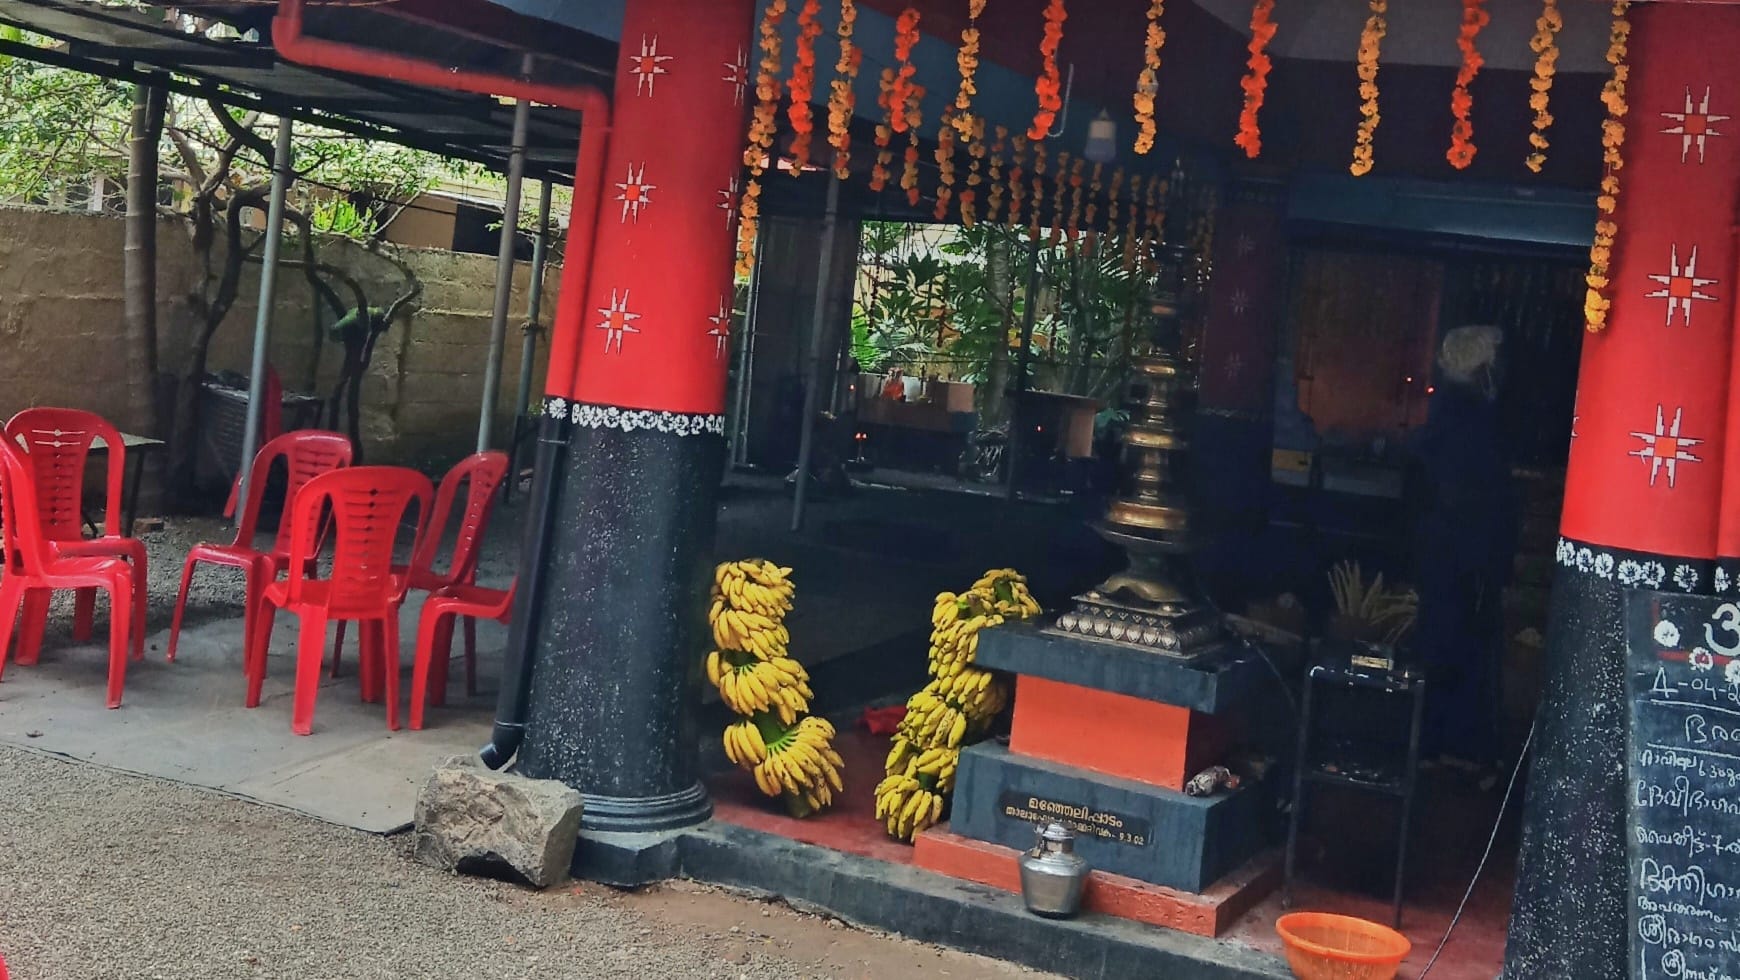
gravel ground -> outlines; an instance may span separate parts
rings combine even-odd
[[[501,883],[456,877],[417,865],[408,859],[408,838],[378,838],[218,795],[8,748],[0,748],[0,949],[15,980],[129,980],[441,978],[852,978],[943,976],[975,980],[1034,975],[1011,965],[863,932],[773,905],[682,885],[626,894],[586,883],[539,894]]]

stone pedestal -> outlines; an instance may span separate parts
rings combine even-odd
[[[1191,776],[1221,761],[1227,715],[1261,679],[1262,666],[1235,649],[1214,660],[1185,661],[1132,646],[1065,636],[1023,624],[982,632],[977,663],[1018,675],[1011,737],[1007,748],[986,742],[963,751],[949,829],[925,834],[917,855],[920,865],[973,880],[997,882],[1006,879],[992,866],[1031,846],[1036,822],[1061,821],[1078,833],[1077,850],[1095,870],[1146,888],[1139,907],[1176,906],[1170,914],[1142,916],[1160,925],[1183,920],[1223,927],[1231,918],[1214,913],[1222,906],[1246,908],[1273,886],[1272,859],[1257,860],[1263,848],[1260,792],[1248,786],[1194,798],[1183,791]]]

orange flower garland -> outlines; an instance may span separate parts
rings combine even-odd
[[[936,205],[933,214],[934,220],[941,222],[946,219],[955,181],[955,133],[952,123],[952,107],[945,109],[937,140],[937,148],[934,155],[939,171],[939,182]]]
[[[758,231],[760,183],[777,132],[777,109],[781,93],[779,80],[781,41],[780,25],[787,10],[787,0],[771,0],[760,24],[758,42],[762,52],[758,68],[756,89],[757,103],[753,111],[744,159],[752,174],[739,204],[736,258],[736,271],[739,276],[747,276],[753,267],[755,242]]]
[[[954,119],[955,130],[964,138],[970,137],[974,126],[974,117],[970,111],[973,98],[977,95],[976,74],[978,68],[981,38],[977,23],[986,5],[986,0],[969,0],[969,25],[961,32],[961,46],[957,53],[957,67],[962,78],[954,103],[957,114]]]
[[[909,146],[905,152],[905,167],[901,180],[901,187],[906,191],[909,204],[915,207],[919,204],[922,196],[919,187],[919,167],[920,153],[918,145],[916,129],[908,129]]]
[[[1006,191],[1002,171],[1008,133],[1008,129],[1003,126],[996,126],[994,132],[995,136],[990,150],[988,166],[988,180],[989,186],[986,220],[994,224],[998,219]]]
[[[918,27],[920,15],[916,8],[910,6],[897,17],[895,53],[897,62],[897,69],[893,84],[892,101],[896,108],[893,120],[893,128],[896,133],[907,132],[908,128],[917,124],[910,121],[910,112],[901,111],[903,107],[908,107],[915,101],[914,92],[917,87],[913,81],[917,69],[911,61],[911,54],[920,38]]]
[[[1129,183],[1130,199],[1128,225],[1124,233],[1123,269],[1127,273],[1134,267],[1142,200],[1143,175],[1137,174],[1131,176]]]
[[[1247,63],[1248,71],[1240,82],[1245,97],[1235,144],[1244,150],[1248,158],[1255,160],[1261,153],[1261,137],[1259,125],[1259,114],[1265,100],[1267,80],[1273,63],[1265,51],[1278,29],[1272,18],[1275,0],[1255,0],[1251,21],[1251,39],[1248,45],[1250,57]]]
[[[798,16],[799,31],[791,78],[788,87],[790,99],[787,113],[794,135],[790,150],[793,162],[790,172],[794,177],[802,174],[809,163],[813,138],[814,123],[812,101],[814,93],[816,72],[816,38],[823,32],[820,23],[820,0],[805,0]]]
[[[1055,186],[1055,196],[1053,200],[1049,244],[1054,247],[1061,241],[1066,217],[1066,196],[1070,188],[1069,171],[1070,153],[1061,150],[1057,156],[1057,172],[1053,182]]]
[[[968,148],[970,160],[967,188],[959,194],[959,207],[963,224],[970,229],[976,224],[976,205],[978,194],[978,188],[984,180],[980,173],[983,160],[987,155],[987,149],[984,142],[984,119],[975,118]]]
[[[1040,45],[1043,67],[1035,84],[1039,107],[1027,134],[1031,140],[1038,141],[1047,137],[1063,104],[1061,94],[1062,87],[1057,55],[1063,35],[1063,25],[1067,17],[1064,0],[1049,0],[1044,12],[1045,25]]]
[[[1076,158],[1070,171],[1069,184],[1071,195],[1070,212],[1066,229],[1068,239],[1072,244],[1079,235],[1083,216],[1085,159]]]
[[[1083,220],[1091,233],[1096,226],[1100,198],[1103,188],[1103,164],[1096,162],[1089,178],[1087,201],[1086,208]]]
[[[1034,152],[1032,190],[1029,224],[1029,234],[1031,239],[1037,243],[1041,225],[1041,214],[1045,201],[1044,177],[1047,167],[1046,149],[1044,143],[1035,141],[1033,145]]]
[[[1134,147],[1136,153],[1145,155],[1152,149],[1157,132],[1155,117],[1156,94],[1158,89],[1157,72],[1161,65],[1160,52],[1166,40],[1166,34],[1160,23],[1164,13],[1164,0],[1153,0],[1147,12],[1147,24],[1144,48],[1144,66],[1139,75],[1137,87],[1132,99],[1138,126],[1138,133]]]
[[[1615,214],[1620,190],[1618,172],[1623,166],[1622,148],[1625,137],[1623,118],[1628,112],[1625,94],[1630,69],[1626,61],[1631,28],[1627,16],[1630,0],[1615,0],[1612,7],[1613,22],[1606,59],[1614,70],[1603,89],[1602,100],[1609,112],[1603,126],[1603,157],[1606,170],[1597,202],[1599,212],[1589,271],[1585,279],[1588,287],[1585,303],[1586,329],[1598,333],[1605,328],[1612,301],[1607,297],[1612,249],[1618,230]]]
[[[836,78],[831,82],[829,102],[829,142],[834,151],[833,169],[836,177],[845,181],[850,175],[850,128],[855,109],[854,85],[862,63],[862,50],[853,41],[857,16],[856,0],[841,0],[841,17],[837,32],[840,52],[836,67]]]
[[[1023,165],[1026,161],[1027,141],[1024,135],[1016,134],[1013,138],[1013,148],[1008,176],[1009,207],[1007,217],[1008,225],[1012,228],[1020,224],[1025,200],[1025,185],[1023,181],[1025,171]]]
[[[1550,144],[1545,133],[1555,120],[1549,112],[1549,98],[1559,54],[1556,38],[1563,25],[1563,18],[1557,8],[1557,0],[1543,0],[1542,12],[1536,22],[1536,32],[1529,44],[1537,56],[1529,103],[1534,113],[1533,130],[1528,137],[1532,150],[1524,162],[1532,172],[1541,173],[1546,158],[1544,153]]]
[[[1361,111],[1362,118],[1357,131],[1351,173],[1356,176],[1362,176],[1370,172],[1373,166],[1373,143],[1375,131],[1380,121],[1377,79],[1382,40],[1387,32],[1387,0],[1370,0],[1370,13],[1362,32],[1358,55],[1358,74],[1360,79]]]
[[[1485,62],[1478,50],[1476,40],[1480,32],[1491,20],[1484,7],[1485,0],[1463,0],[1463,17],[1457,44],[1463,56],[1450,102],[1454,118],[1451,146],[1445,155],[1455,169],[1467,169],[1477,152],[1473,139],[1471,112],[1473,101],[1469,86]]]
[[[891,175],[892,150],[890,146],[893,132],[892,125],[895,108],[892,97],[895,74],[894,69],[885,67],[880,71],[878,105],[883,111],[882,121],[876,126],[874,142],[878,149],[876,160],[872,169],[870,187],[872,191],[879,192],[884,189]]]
[[[1120,196],[1125,176],[1121,168],[1115,168],[1112,174],[1107,193],[1107,216],[1106,229],[1108,234],[1116,234],[1120,227]]]

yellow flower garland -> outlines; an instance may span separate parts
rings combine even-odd
[[[1370,0],[1370,13],[1362,32],[1358,56],[1362,118],[1357,131],[1351,173],[1356,176],[1362,176],[1370,172],[1373,166],[1373,143],[1375,131],[1380,121],[1377,79],[1382,40],[1387,32],[1387,0]]]
[[[1628,111],[1625,95],[1629,72],[1627,57],[1631,26],[1627,18],[1630,0],[1614,0],[1612,7],[1613,21],[1606,58],[1613,71],[1602,92],[1602,100],[1609,113],[1603,124],[1603,158],[1606,169],[1597,202],[1600,214],[1590,255],[1590,269],[1586,277],[1587,290],[1585,304],[1586,330],[1597,333],[1605,328],[1612,301],[1605,295],[1609,285],[1612,248],[1618,233],[1616,214],[1620,189],[1618,173],[1623,166],[1622,148],[1626,134],[1622,120]]]
[[[1071,208],[1066,231],[1069,240],[1073,245],[1079,234],[1083,215],[1085,172],[1086,159],[1078,158],[1074,161],[1070,174],[1069,183],[1071,194]]]
[[[1144,66],[1139,76],[1137,86],[1132,98],[1138,127],[1138,133],[1134,147],[1136,153],[1145,155],[1153,148],[1157,131],[1155,116],[1156,93],[1158,89],[1157,72],[1161,65],[1160,53],[1166,39],[1166,34],[1160,23],[1164,13],[1164,0],[1153,0],[1147,12],[1147,24],[1144,48]]]
[[[1555,120],[1549,111],[1549,97],[1560,52],[1555,38],[1563,26],[1563,18],[1557,8],[1557,0],[1543,0],[1542,12],[1536,23],[1536,32],[1530,43],[1531,48],[1537,55],[1529,102],[1534,114],[1529,141],[1533,149],[1524,162],[1532,172],[1541,173],[1546,158],[1545,152],[1549,145],[1546,133]]]
[[[939,168],[939,181],[936,204],[933,213],[934,220],[940,222],[945,221],[952,196],[955,179],[955,131],[953,127],[953,106],[945,108],[939,130],[934,158]]]
[[[850,127],[855,109],[854,85],[862,63],[862,51],[853,41],[857,16],[856,0],[841,0],[841,14],[837,34],[840,52],[836,67],[836,78],[831,82],[829,104],[829,142],[834,151],[833,169],[836,177],[845,181],[850,175]]]
[[[1012,140],[1013,147],[1008,178],[1009,206],[1007,220],[1009,227],[1013,228],[1021,223],[1025,197],[1025,167],[1028,142],[1024,134],[1016,133]]]
[[[779,80],[781,40],[780,25],[787,10],[787,0],[772,0],[761,21],[759,43],[762,52],[756,84],[757,102],[752,115],[744,161],[752,172],[739,205],[735,270],[739,276],[747,276],[753,267],[754,248],[758,230],[760,184],[777,132],[777,110],[782,90]]]
[[[988,179],[989,185],[986,220],[995,224],[1001,211],[1006,189],[1003,179],[1003,164],[1009,130],[1004,126],[996,126],[994,132],[994,140],[991,147],[988,165]]]
[[[970,160],[967,188],[959,194],[959,208],[963,224],[970,229],[976,225],[976,205],[979,187],[984,181],[980,171],[987,152],[984,140],[984,119],[975,118],[968,148]]]
[[[981,37],[977,22],[986,5],[986,0],[969,0],[969,25],[961,32],[961,46],[957,53],[957,66],[961,79],[954,106],[958,113],[953,120],[957,133],[964,138],[969,138],[974,127],[974,117],[971,112],[972,100],[977,95],[976,74],[979,64]]]
[[[870,189],[879,193],[884,189],[891,176],[890,166],[892,159],[891,139],[893,134],[892,119],[895,110],[893,99],[893,86],[895,71],[891,66],[880,70],[878,104],[883,110],[882,118],[875,129],[875,144],[877,148],[877,155],[871,172]]]
[[[1057,172],[1054,180],[1055,192],[1052,209],[1049,245],[1056,246],[1062,239],[1066,214],[1066,196],[1069,190],[1069,171],[1071,156],[1067,151],[1060,151],[1057,156]]]
[[[1141,174],[1131,175],[1129,183],[1130,196],[1128,225],[1124,233],[1124,245],[1123,268],[1125,272],[1131,271],[1135,264],[1136,249],[1140,222],[1143,185],[1144,179]]]

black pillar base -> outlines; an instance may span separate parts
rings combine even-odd
[[[716,419],[573,405],[574,423],[545,571],[546,584],[535,633],[526,735],[517,768],[530,777],[559,779],[584,794],[583,831],[625,833],[664,831],[701,823],[712,808],[699,781],[695,716],[703,655],[708,572],[724,446]]]
[[[1622,591],[1629,587],[1692,592],[1711,580],[1709,564],[1565,542],[1561,543],[1549,617],[1546,686],[1537,714],[1517,882],[1506,952],[1504,980],[1625,980],[1629,943],[1626,825],[1626,689]]]

